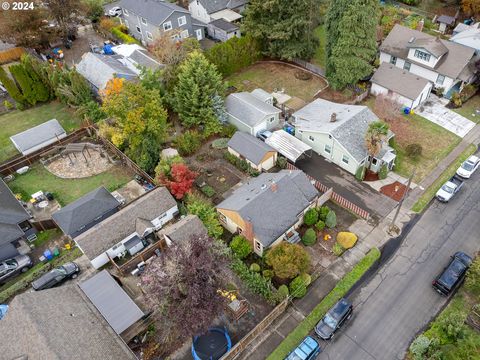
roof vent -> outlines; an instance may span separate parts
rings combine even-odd
[[[331,115],[330,122],[336,122],[337,118],[337,115],[334,111]]]
[[[411,43],[412,43],[417,39],[415,37],[411,37],[408,42]]]
[[[262,190],[264,190],[268,187],[267,186],[266,184],[262,184],[261,187]]]

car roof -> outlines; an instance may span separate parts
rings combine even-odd
[[[465,161],[475,163],[479,161],[480,159],[480,158],[474,155],[472,155]]]
[[[450,288],[455,284],[459,277],[461,273],[466,267],[466,266],[462,261],[457,258],[454,258],[447,268],[445,270],[441,275],[438,281],[445,286]]]
[[[311,355],[319,346],[318,342],[311,337],[312,336],[307,336],[298,347],[293,350],[286,359],[289,360],[294,360],[298,359],[303,360],[307,359],[309,355]]]
[[[470,256],[463,252],[459,251],[454,254],[454,258],[456,258],[463,262],[464,264],[469,265],[470,265],[473,260]]]
[[[351,302],[344,298],[342,298],[329,310],[329,314],[336,319],[340,319],[346,312],[351,305]]]

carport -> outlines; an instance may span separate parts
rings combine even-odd
[[[310,157],[312,152],[312,148],[297,138],[283,130],[277,130],[270,135],[265,141],[265,143],[270,146],[284,156],[289,160],[294,163],[300,159],[304,157],[304,154]]]

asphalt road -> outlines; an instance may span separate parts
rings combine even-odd
[[[354,316],[330,343],[321,342],[326,347],[320,355],[318,359],[340,360],[403,360],[410,343],[414,338],[446,304],[447,300],[432,289],[431,282],[434,278],[447,264],[451,255],[457,251],[463,251],[472,256],[480,249],[480,170],[471,179],[467,180],[460,192],[447,204],[442,204],[436,201],[429,208],[407,236],[401,246],[388,262],[383,265],[372,279],[362,288],[355,292],[352,298],[354,305]]]

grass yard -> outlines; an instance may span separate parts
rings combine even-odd
[[[80,118],[75,115],[73,111],[61,103],[55,101],[50,103],[31,108],[23,111],[16,110],[0,116],[0,162],[7,160],[17,154],[18,152],[10,141],[9,137],[13,135],[52,119],[56,118],[68,133],[79,127],[81,122]]]
[[[466,102],[459,108],[455,109],[452,109],[452,110],[470,120],[476,123],[480,123],[480,113],[477,113],[476,110],[480,110],[480,94],[476,94]]]
[[[319,66],[324,69],[325,69],[326,63],[326,54],[325,50],[326,44],[326,36],[325,27],[323,24],[314,29],[314,33],[315,37],[319,40],[319,45],[311,62]]]
[[[302,70],[285,64],[261,62],[248,67],[237,73],[230,76],[226,79],[229,84],[237,88],[237,91],[251,91],[257,88],[261,88],[269,92],[284,89],[286,94],[299,98],[309,103],[318,91],[326,86],[326,81],[316,76],[312,76],[309,80],[300,80],[295,77],[295,73]]]
[[[113,191],[124,185],[133,178],[133,174],[126,168],[116,166],[107,171],[97,175],[86,178],[74,179],[65,179],[57,177],[45,169],[41,164],[37,163],[24,175],[16,175],[15,179],[7,184],[15,194],[19,193],[25,201],[29,199],[32,194],[38,191],[47,191],[52,193],[62,206],[64,206],[102,185],[109,191]]]

